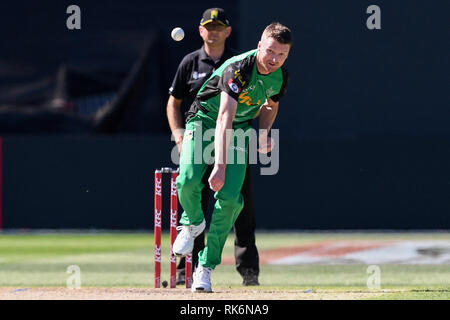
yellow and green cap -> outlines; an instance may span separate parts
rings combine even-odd
[[[203,26],[209,23],[213,22],[217,22],[225,26],[229,26],[230,24],[227,16],[223,8],[210,8],[206,10],[205,10],[203,14],[202,18],[199,25]]]

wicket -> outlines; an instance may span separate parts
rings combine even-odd
[[[154,277],[154,288],[160,288],[161,284],[161,245],[162,223],[162,178],[164,173],[171,173],[170,212],[170,288],[176,288],[176,257],[172,249],[173,244],[177,236],[178,208],[178,196],[176,186],[176,180],[179,170],[170,168],[163,168],[155,170],[154,210],[154,240],[155,244],[154,253],[155,270]],[[185,257],[185,284],[186,288],[190,288],[192,283],[192,254]]]

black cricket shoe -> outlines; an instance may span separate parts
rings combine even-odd
[[[179,285],[184,285],[185,283],[185,270],[183,269],[182,271],[178,272],[177,279],[177,280],[176,284]]]
[[[260,285],[258,279],[258,274],[253,271],[254,270],[249,269],[242,271],[243,283],[241,283],[245,286],[258,286]]]

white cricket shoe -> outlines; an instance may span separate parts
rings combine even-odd
[[[194,239],[204,231],[206,223],[204,218],[202,222],[199,226],[192,225],[184,226],[182,225],[177,227],[177,231],[181,231],[177,236],[173,245],[172,249],[174,254],[179,257],[183,257],[189,254],[193,251],[194,243]]]
[[[211,279],[210,281],[212,269],[203,267],[204,266],[198,265],[193,275],[193,280],[191,288],[192,293],[193,292],[199,292],[210,293],[212,292],[211,283]]]

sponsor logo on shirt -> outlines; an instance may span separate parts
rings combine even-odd
[[[199,73],[196,71],[194,71],[192,75],[192,78],[196,80],[200,78],[204,78],[207,74],[208,73]]]
[[[239,103],[244,104],[244,103],[249,106],[261,105],[261,101],[259,100],[255,103],[253,102],[251,97],[249,96],[248,95],[248,91],[246,92],[244,92],[239,95]]]
[[[238,93],[242,90],[241,89],[237,84],[233,82],[233,79],[229,79],[228,84],[229,88],[230,86],[231,91],[233,91],[234,93]]]
[[[256,85],[252,85],[248,86],[245,90],[244,88],[243,92],[252,91],[256,88]]]
[[[237,69],[234,73],[234,79],[240,80],[238,81],[240,82],[242,87],[245,85],[246,81],[244,81],[240,72],[240,68],[238,71]]]

